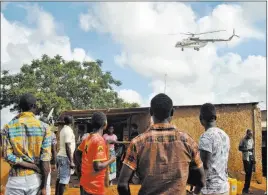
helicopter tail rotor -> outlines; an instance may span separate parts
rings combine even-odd
[[[233,29],[233,36],[239,38],[241,38],[239,36],[235,34],[235,29]]]

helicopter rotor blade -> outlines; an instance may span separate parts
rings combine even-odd
[[[200,33],[194,34],[197,35],[206,34],[213,33],[227,31],[225,30],[218,30],[216,31],[212,31]]]
[[[191,35],[199,35],[212,33],[225,31],[227,30],[218,30],[216,31],[211,31],[200,33],[192,33],[190,32],[186,33],[182,33],[180,34]]]
[[[196,35],[193,33],[181,33],[179,34],[190,35]]]

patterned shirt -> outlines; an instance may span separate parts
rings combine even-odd
[[[57,140],[56,136],[54,132],[53,131],[51,135],[53,136],[51,136],[52,144],[53,145],[57,145]]]
[[[207,163],[209,163],[209,167],[207,172],[206,183],[205,187],[202,188],[202,193],[205,194],[218,194],[225,193],[229,191],[228,175],[228,162],[230,146],[230,141],[228,135],[222,130],[216,127],[214,127],[209,129],[204,133],[201,136],[199,145],[199,149],[211,153],[211,160]]]
[[[4,144],[3,142],[4,157],[7,162],[11,165],[10,176],[24,176],[36,173],[32,170],[16,166],[15,164],[19,162],[24,161],[32,163],[39,165],[41,161],[51,161],[51,132],[48,125],[35,118],[34,114],[31,112],[23,112],[17,116],[9,123],[4,127],[3,132]]]
[[[156,194],[173,195],[175,194],[186,195],[186,185],[188,177],[190,162],[193,162],[199,168],[203,166],[200,157],[197,143],[187,134],[179,131],[175,127],[170,124],[154,124],[147,131],[141,134],[132,140],[127,151],[126,156],[123,163],[138,173],[141,180],[141,188],[138,195]]]

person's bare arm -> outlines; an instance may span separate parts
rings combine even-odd
[[[117,188],[119,195],[131,195],[130,189],[129,186],[129,181],[132,177],[134,173],[134,171],[128,166],[124,164],[123,164],[118,181],[118,185]]]
[[[107,142],[106,140],[107,144],[118,144],[118,141],[116,140],[107,140]]]
[[[93,167],[96,172],[100,171],[104,169],[114,162],[116,159],[116,157],[113,157],[107,161],[102,162],[98,161],[93,162]]]
[[[77,169],[76,169],[77,171],[77,175],[79,179],[81,176],[81,169],[82,157],[82,153],[83,155],[82,151],[81,151],[78,149],[77,149],[74,154],[74,159],[75,165]]]
[[[52,147],[52,152],[53,160],[51,164],[54,165],[56,164],[57,153],[57,149],[56,144],[53,144]]]
[[[124,159],[122,168],[120,174],[118,182],[117,190],[119,194],[120,195],[130,195],[129,182],[133,175],[135,170],[137,169],[137,167],[139,148],[136,146],[140,145],[134,141],[136,139],[132,140],[127,150],[126,155]]]
[[[50,161],[41,161],[41,170],[42,180],[40,188],[42,191],[42,189],[46,189],[47,181],[48,176],[50,172]]]
[[[207,172],[209,168],[208,166],[208,162],[210,161],[212,157],[211,158],[211,153],[203,150],[200,150],[200,156],[203,163],[203,171],[199,172],[204,175],[202,176],[205,178],[207,177]],[[204,187],[206,181],[205,180],[204,178],[204,180],[202,185],[197,185],[194,191],[195,194],[199,194],[202,188],[203,187]],[[204,173],[201,173],[202,172]]]
[[[14,165],[17,166],[23,167],[27,169],[31,169],[37,172],[37,173],[41,173],[41,170],[40,169],[36,164],[27,162],[25,161],[21,161],[23,162],[19,162]]]
[[[78,167],[81,167],[82,159],[82,150],[81,152],[78,148],[75,152],[74,157],[75,161],[75,165]]]
[[[73,159],[73,156],[71,150],[71,143],[65,143],[66,152],[68,159],[69,159],[71,168],[74,168],[75,167]]]

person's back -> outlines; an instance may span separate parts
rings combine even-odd
[[[61,129],[60,134],[60,146],[59,151],[57,155],[60,156],[67,157],[66,148],[66,141],[67,139],[70,143],[71,148],[71,152],[74,153],[75,147],[75,136],[72,129],[69,125],[63,125],[65,126]]]
[[[6,160],[11,164],[18,160],[13,156],[15,155],[22,158],[25,161],[30,162],[35,164],[39,164],[41,158],[45,158],[49,160],[51,157],[47,155],[45,156],[41,156],[41,147],[43,146],[45,150],[51,147],[49,143],[42,145],[46,135],[46,138],[48,138],[47,130],[49,126],[46,124],[35,118],[34,114],[31,112],[24,112],[20,114],[4,127],[5,135],[10,139],[5,140],[10,148],[12,146],[12,154],[8,147],[6,151]],[[19,176],[30,175],[35,173],[33,170],[21,168],[22,167],[11,166],[10,176]],[[44,141],[48,141],[48,139]]]
[[[209,103],[206,103],[201,106],[199,119],[200,118],[201,125],[205,128],[205,132],[201,135],[199,143],[199,147],[201,158],[203,162],[204,168],[206,175],[206,181],[205,186],[201,189],[202,194],[206,194],[227,195],[229,194],[228,171],[228,162],[230,146],[230,141],[228,135],[224,131],[217,127],[216,122],[217,118],[216,109],[214,105]]]
[[[136,149],[136,154],[139,158],[137,166],[137,172],[141,180],[142,185],[139,194],[178,194],[182,195],[186,193],[186,186],[189,170],[189,165],[191,161],[194,161],[198,168],[202,167],[202,163],[198,154],[198,146],[188,134],[178,131],[175,127],[169,124],[155,124],[148,131],[140,135],[132,140],[132,147]],[[129,149],[124,162],[124,163],[131,167],[136,168],[131,161],[132,153]]]
[[[58,172],[56,184],[56,194],[59,195],[63,195],[65,190],[65,186],[70,182],[71,175],[74,170],[75,166],[73,157],[75,150],[75,144],[76,144],[75,140],[75,136],[73,131],[71,127],[71,125],[73,122],[73,117],[69,115],[67,115],[63,118],[65,126],[60,130],[60,138],[59,143],[60,141],[60,147],[59,151],[57,155],[57,166]]]
[[[204,186],[204,174],[203,165],[199,153],[197,144],[188,134],[178,131],[175,127],[170,124],[173,114],[173,102],[166,94],[157,94],[151,101],[150,113],[153,119],[154,125],[132,140],[127,151],[123,164],[118,183],[118,191],[120,195],[129,195],[129,181],[135,171],[137,172],[141,180],[141,188],[138,195],[172,195],[177,194],[182,195],[186,195],[186,185],[189,173],[190,161],[195,166],[198,174],[195,177],[194,183],[201,186]]]
[[[105,114],[101,112],[97,112],[92,114],[92,125],[93,131],[89,135],[79,146],[75,154],[77,166],[82,168],[77,171],[82,170],[78,174],[80,178],[80,194],[87,195],[92,194],[105,195],[105,182],[106,170],[109,165],[113,163],[117,159],[114,157],[108,160],[108,147],[103,137],[103,131],[107,126],[107,118]]]
[[[107,155],[108,151],[108,148],[105,141],[101,135],[91,133],[81,144],[79,147],[80,150],[83,151],[82,155],[82,159],[81,170],[82,176],[80,180],[80,184],[83,186],[84,190],[93,194],[101,192],[105,191],[104,190],[104,183],[106,172],[106,168],[96,173],[93,167],[93,161],[100,160],[104,161],[108,159]],[[103,159],[97,159],[96,153],[100,153],[98,155]],[[103,153],[101,156],[99,155]]]
[[[11,195],[37,195],[41,190],[42,195],[46,194],[46,186],[50,168],[49,167],[51,156],[51,132],[48,125],[35,118],[35,114],[37,110],[36,99],[32,94],[23,94],[20,99],[19,106],[22,112],[13,119],[5,127],[3,131],[3,141],[4,139],[3,147],[5,160],[11,165],[11,169],[6,187],[6,194]]]
[[[218,193],[224,193],[229,190],[228,177],[228,162],[230,146],[230,142],[229,137],[224,131],[219,128],[215,127],[211,127],[213,128],[210,128],[201,135],[199,148],[211,152],[211,158],[210,162],[208,162],[211,166],[208,167],[207,178],[205,179],[210,181],[206,183],[206,186],[201,191],[205,194],[210,194],[211,192]]]

